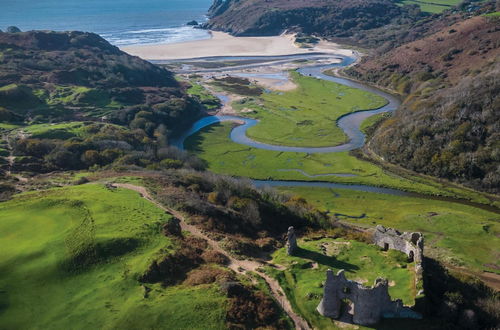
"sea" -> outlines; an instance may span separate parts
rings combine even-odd
[[[192,20],[202,23],[207,20],[206,14],[213,0],[0,0],[0,29],[4,30],[9,26],[16,26],[23,31],[34,30],[44,30],[65,31],[76,30],[97,33],[116,46],[159,44],[205,39],[211,37],[207,31],[187,26],[186,23]]]

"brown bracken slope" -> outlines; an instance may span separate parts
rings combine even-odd
[[[394,117],[384,122],[376,132],[369,146],[386,160],[420,172],[456,181],[475,188],[495,193],[500,192],[500,80],[500,25],[498,19],[477,16],[460,21],[424,38],[403,45],[375,58],[367,58],[359,65],[346,72],[353,76],[395,90],[405,98],[401,108]]]

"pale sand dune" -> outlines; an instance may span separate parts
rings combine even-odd
[[[285,35],[269,37],[234,37],[226,33],[218,32],[212,32],[212,38],[210,39],[168,44],[131,46],[123,47],[122,50],[132,55],[138,56],[147,60],[164,60],[194,58],[218,56],[266,56],[296,54],[306,54],[312,52],[323,52],[340,53],[339,48],[336,44],[327,42],[320,42],[316,47],[309,49],[300,48],[295,46],[292,35]]]

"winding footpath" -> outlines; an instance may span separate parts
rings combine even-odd
[[[286,313],[294,322],[296,329],[305,330],[311,329],[307,322],[299,315],[294,312],[290,302],[283,291],[277,280],[272,278],[263,272],[260,268],[269,264],[262,262],[250,260],[239,260],[233,257],[222,248],[219,243],[206,235],[198,228],[187,223],[183,214],[156,201],[144,187],[131,184],[113,183],[112,187],[127,189],[135,191],[139,193],[141,197],[149,201],[159,208],[170,214],[180,220],[181,229],[190,233],[194,236],[204,239],[212,249],[226,256],[229,261],[229,268],[238,273],[254,272],[264,279],[270,289],[272,295]]]

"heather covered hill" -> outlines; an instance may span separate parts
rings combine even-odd
[[[40,83],[73,84],[87,86],[120,87],[128,86],[173,87],[177,85],[171,73],[159,67],[135,57],[129,56],[96,34],[80,32],[67,32],[63,33],[46,31],[31,31],[18,33],[0,33],[0,50],[2,54],[2,69],[0,73],[0,80],[3,84],[18,83]]]
[[[499,62],[500,54],[500,25],[498,20],[479,15],[456,23],[424,38],[400,46],[381,56],[367,59],[357,66],[346,72],[353,76],[395,90],[405,97],[403,105],[393,118],[383,123],[376,132],[370,147],[388,161],[399,164],[416,171],[441,177],[460,182],[475,188],[497,193],[500,186],[500,144],[500,112],[500,85],[498,79],[500,72]]]
[[[364,31],[392,24],[399,25],[413,20],[421,14],[416,6],[398,6],[393,1],[385,0],[359,0],[347,1],[325,0],[313,0],[309,1],[299,0],[286,1],[282,0],[263,0],[229,1],[216,0],[209,11],[211,18],[205,27],[215,30],[225,31],[238,36],[263,35],[276,35],[286,30],[298,31],[306,33],[312,33],[328,37],[350,37]]]
[[[188,95],[186,85],[178,82],[170,71],[123,52],[95,34],[78,32],[29,31],[31,32],[0,33],[0,170],[18,172],[39,173],[57,170],[82,169],[115,163],[140,166],[158,166],[159,162],[170,159],[163,164],[168,168],[186,165],[187,155],[173,154],[167,148],[169,138],[178,134],[200,117],[203,106]]]
[[[169,136],[178,133],[198,117],[200,106],[187,95],[185,86],[176,81],[172,73],[165,69],[123,52],[96,34],[79,32],[30,31],[14,33],[0,33],[0,121],[30,123],[82,119],[93,120],[103,118],[114,123],[142,129],[151,137],[161,125],[163,134]]]

